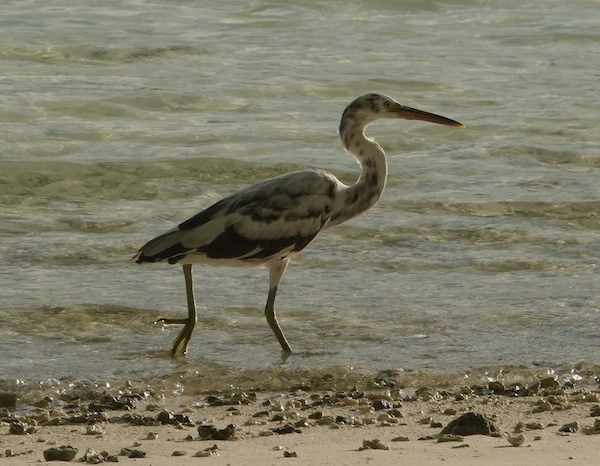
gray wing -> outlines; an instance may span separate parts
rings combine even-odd
[[[226,260],[260,264],[272,258],[282,259],[305,248],[328,223],[336,194],[343,185],[331,174],[318,170],[307,170],[292,173],[269,179],[244,189],[222,200],[180,224],[172,230],[150,241],[139,250],[132,260],[138,263],[147,262],[167,261],[172,264],[179,262],[185,263],[204,262],[214,260]]]

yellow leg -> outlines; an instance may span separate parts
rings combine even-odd
[[[288,260],[279,262],[270,268],[270,288],[267,303],[265,309],[265,315],[268,323],[278,340],[284,352],[291,353],[292,349],[287,340],[277,320],[274,308],[274,303],[278,285],[282,278],[288,264]]]
[[[288,342],[277,320],[274,309],[274,304],[275,296],[277,291],[277,287],[270,289],[268,297],[267,304],[265,310],[265,315],[268,323],[278,340],[284,352],[292,353],[291,347]]]
[[[162,318],[157,320],[156,323],[161,322],[165,324],[180,324],[184,325],[183,329],[179,332],[172,345],[171,350],[172,355],[175,355],[180,345],[181,345],[182,354],[187,354],[187,350],[197,319],[193,283],[192,268],[191,264],[182,265],[185,278],[188,309],[188,319],[174,319]]]

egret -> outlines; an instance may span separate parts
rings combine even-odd
[[[292,350],[277,320],[274,304],[278,287],[291,258],[305,248],[323,230],[343,223],[363,213],[375,205],[382,193],[386,184],[388,172],[386,155],[379,145],[364,134],[366,127],[378,119],[400,118],[410,120],[419,120],[456,127],[465,127],[461,123],[442,116],[405,106],[385,95],[370,93],[357,98],[344,109],[339,128],[339,135],[346,150],[357,159],[361,167],[361,173],[355,185],[347,186],[330,173],[319,169],[309,169],[290,173],[268,179],[243,189],[223,199],[142,246],[131,261],[137,263],[165,261],[170,264],[182,264],[186,285],[188,312],[187,318],[162,318],[157,321],[166,324],[183,324],[171,347],[171,354],[176,354],[179,348],[185,355],[197,320],[192,271],[193,264],[207,264],[237,266],[265,266],[270,273],[268,297],[264,313],[268,323],[278,340],[284,352],[291,354]]]

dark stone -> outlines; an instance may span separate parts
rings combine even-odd
[[[139,450],[136,449],[122,448],[120,452],[121,457],[122,456],[126,456],[130,458],[145,458],[146,456],[146,452]]]
[[[206,397],[205,401],[212,406],[220,406],[224,405],[224,404],[223,400],[215,396],[211,395],[210,395]]]
[[[496,394],[503,395],[506,391],[506,390],[504,386],[501,382],[493,381],[488,384],[488,386],[489,390]]]
[[[294,426],[290,424],[286,424],[282,426],[270,429],[275,433],[280,434],[287,434],[296,432],[297,433],[301,433],[301,431]]]
[[[395,388],[397,384],[396,385],[396,381],[390,379],[382,378],[378,377],[374,379],[374,383],[379,387],[383,388],[387,387],[388,388]]]
[[[384,399],[379,399],[381,400],[375,400],[372,404],[373,408],[377,411],[382,410],[389,410],[394,408],[393,404],[389,401]]]
[[[322,418],[323,416],[323,412],[321,411],[316,411],[316,412],[309,414],[308,418],[311,419],[317,420]]]
[[[548,377],[543,379],[539,381],[541,388],[554,388],[559,387],[559,383],[557,378],[555,377]]]
[[[487,419],[481,414],[473,412],[469,412],[452,421],[442,430],[441,434],[448,434],[463,435],[463,436],[480,434],[483,435],[489,435],[493,433],[499,433],[500,431],[496,425],[491,421]]]
[[[388,414],[394,417],[399,418],[404,418],[404,416],[402,412],[395,408],[389,411],[388,410]]]
[[[27,433],[25,425],[19,422],[11,422],[9,429],[9,434],[18,435],[23,435]]]
[[[178,413],[173,416],[174,418],[174,423],[177,424],[177,423],[181,424],[185,426],[191,427],[195,426],[195,424],[187,415],[180,413]]]
[[[576,420],[575,422],[568,423],[563,425],[559,430],[559,432],[570,433],[576,433],[579,429],[579,425]]]
[[[43,454],[46,461],[69,461],[73,460],[78,452],[78,449],[73,447],[69,445],[64,445],[59,447],[54,447],[44,450]]]
[[[0,393],[0,408],[14,408],[16,405],[16,397],[17,399],[16,393]]]
[[[174,416],[170,413],[167,411],[162,411],[157,415],[156,419],[159,423],[164,424],[173,424],[174,422]]]
[[[235,436],[235,427],[232,423],[223,429],[216,428],[212,425],[202,425],[198,427],[198,434],[202,440],[227,440]]]
[[[87,424],[88,422],[88,416],[85,414],[81,414],[77,415],[71,416],[67,418],[68,422],[72,424]]]

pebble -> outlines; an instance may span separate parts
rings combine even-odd
[[[121,457],[122,456],[126,456],[130,458],[145,458],[146,456],[146,452],[139,450],[136,449],[122,448],[120,452]]]
[[[316,412],[309,414],[308,418],[311,419],[318,420],[322,418],[323,416],[323,415],[322,411],[316,411]]]
[[[390,448],[388,444],[383,443],[378,439],[374,439],[372,440],[363,440],[363,444],[362,447],[359,447],[359,451],[367,450],[368,449],[389,450]]]
[[[18,435],[25,435],[27,432],[25,425],[19,422],[11,422],[9,429],[9,434]]]
[[[508,437],[507,440],[512,446],[517,447],[521,446],[525,441],[526,439],[525,435],[521,433],[514,435]]]
[[[284,451],[283,456],[287,458],[293,457],[297,457],[298,456],[296,452],[294,451]]]
[[[382,410],[393,409],[393,404],[389,401],[385,399],[378,399],[374,401],[373,401],[372,405],[375,410],[377,411]]]
[[[524,426],[529,430],[541,430],[543,429],[543,425],[541,423],[537,422],[531,422],[529,423],[528,423]]]
[[[402,412],[395,408],[389,411],[388,412],[389,415],[400,419],[400,418],[404,418],[404,416]]]
[[[278,434],[301,433],[302,432],[291,424],[286,424],[284,425],[279,427],[273,428],[270,430],[272,431],[277,434]]]
[[[87,425],[85,434],[88,435],[101,435],[105,434],[105,430],[100,426],[98,425]]]
[[[404,442],[409,441],[411,440],[407,437],[403,436],[397,436],[399,437],[392,438],[391,441],[394,442]]]
[[[540,379],[540,384],[541,388],[550,388],[559,387],[559,382],[557,378],[555,377],[549,377],[541,380]]]
[[[301,418],[294,423],[294,427],[298,428],[305,427],[310,427],[310,424],[309,424],[307,419],[305,418]]]
[[[263,421],[251,419],[249,419],[244,422],[244,426],[253,426],[266,425],[267,423],[267,421]]]
[[[187,452],[183,450],[176,450],[172,452],[171,456],[176,457],[183,456],[187,455]]]
[[[559,430],[559,432],[572,433],[576,433],[579,429],[579,425],[577,421],[573,421],[575,422],[568,423],[563,425]]]
[[[317,420],[317,424],[320,425],[328,425],[336,421],[334,420],[333,416],[323,416]]]
[[[537,405],[533,408],[532,413],[537,413],[542,412],[551,411],[554,409],[553,408],[552,404],[547,401],[541,400],[540,400]]]
[[[43,456],[46,461],[69,461],[73,460],[78,452],[78,449],[73,447],[69,445],[62,445],[64,446],[50,448],[43,451]]]
[[[229,424],[228,426],[223,429],[218,429],[211,425],[202,425],[198,426],[197,430],[199,435],[202,440],[227,440],[235,436],[235,432],[236,428],[233,424]]]
[[[596,402],[600,401],[598,394],[590,392],[586,390],[582,390],[582,391],[570,397],[574,401],[583,403],[584,402]]]
[[[478,413],[472,412],[468,412],[450,422],[441,432],[443,434],[474,435],[478,434],[485,435],[491,435],[500,432],[499,428],[491,421]]]
[[[525,423],[521,422],[518,422],[515,426],[513,430],[513,431],[518,433],[521,432],[525,431],[526,429]]]
[[[83,456],[81,460],[85,463],[88,464],[99,464],[105,461],[105,457],[101,455],[91,448],[88,448],[86,452]]]
[[[276,413],[270,420],[271,422],[275,422],[282,421],[287,419],[287,416],[283,413]]]
[[[461,435],[453,434],[443,434],[438,437],[437,442],[437,443],[454,442],[463,442],[465,438]]]
[[[213,446],[197,452],[192,456],[197,457],[205,457],[216,456],[220,456],[220,450],[216,444],[213,445]]]

